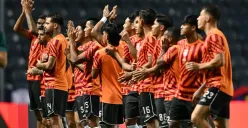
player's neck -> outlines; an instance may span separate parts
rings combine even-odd
[[[196,32],[190,36],[186,36],[188,43],[191,44],[198,40],[198,36]]]
[[[217,23],[215,21],[214,23],[210,23],[206,24],[206,26],[204,30],[206,34],[207,36],[211,30],[216,29],[217,29]]]
[[[135,31],[132,31],[128,33],[130,36],[131,37],[135,35]]]
[[[58,35],[61,34],[61,30],[54,30],[52,35],[52,39],[53,38]]]
[[[151,26],[146,25],[143,27],[144,33],[146,36],[150,31],[151,33]]]
[[[93,39],[89,37],[85,38],[84,42],[86,43],[90,41],[93,41]]]

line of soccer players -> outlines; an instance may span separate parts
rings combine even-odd
[[[208,120],[213,120],[215,127],[220,128],[228,127],[229,111],[229,104],[233,95],[232,74],[232,68],[230,54],[227,41],[224,35],[217,27],[217,22],[220,18],[220,11],[217,6],[213,5],[204,6],[200,12],[200,16],[194,15],[189,15],[185,17],[181,25],[181,30],[173,26],[173,21],[168,15],[162,14],[157,14],[151,9],[138,10],[126,18],[122,29],[114,23],[117,16],[117,5],[110,12],[107,4],[104,8],[103,15],[100,21],[94,18],[90,18],[75,27],[73,21],[69,21],[67,25],[67,38],[62,34],[63,18],[58,14],[52,14],[45,16],[40,16],[35,24],[31,14],[33,10],[34,1],[30,0],[22,0],[22,12],[15,25],[14,30],[31,41],[28,66],[27,76],[30,101],[30,109],[34,110],[37,120],[37,127],[69,127],[73,128],[78,127],[95,127],[110,128],[125,122],[127,128],[138,128],[139,126],[148,128],[167,127],[171,128],[192,127],[206,128],[211,127]],[[26,17],[29,30],[24,29],[22,25]],[[200,34],[200,30],[204,30],[206,36],[205,40]]]

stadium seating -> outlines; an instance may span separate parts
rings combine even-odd
[[[65,18],[67,22],[70,19],[75,21],[77,23],[89,17],[94,17],[101,18],[103,6],[108,3],[111,7],[116,4],[119,5],[119,9],[118,18],[117,22],[123,23],[125,17],[134,11],[139,9],[146,8],[152,8],[159,12],[165,13],[171,15],[174,20],[175,26],[179,26],[185,15],[190,14],[198,14],[202,6],[207,3],[212,2],[216,3],[220,8],[222,12],[222,16],[221,20],[219,24],[220,29],[225,33],[229,42],[229,47],[230,47],[233,65],[233,78],[235,86],[244,85],[248,85],[248,67],[247,69],[248,56],[246,55],[248,50],[248,44],[247,40],[248,38],[245,34],[248,28],[245,24],[247,23],[248,19],[246,15],[248,11],[247,7],[248,3],[248,0],[134,0],[103,0],[35,0],[35,10],[33,11],[33,15],[36,20],[41,13],[47,14],[50,12],[60,12]],[[13,84],[15,89],[22,87],[24,87],[19,85],[21,83],[26,83],[25,76],[25,72],[27,68],[28,55],[30,42],[22,37],[13,32],[13,26],[21,12],[20,0],[6,0],[5,26],[5,30],[7,37],[7,41],[9,53],[9,64],[6,70],[6,82]]]

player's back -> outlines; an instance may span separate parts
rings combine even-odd
[[[232,66],[230,52],[227,40],[224,34],[218,29],[214,29],[212,30],[211,30],[206,38],[204,45],[205,50],[203,58],[203,62],[208,62],[212,60],[217,53],[224,53],[225,58],[225,62],[224,66],[210,70],[207,71],[206,76],[206,83],[207,85],[211,85],[216,87],[220,87],[220,90],[226,93],[231,96],[233,95],[233,91],[232,72]]]
[[[105,103],[114,104],[122,104],[121,86],[120,85],[118,81],[119,74],[122,70],[121,68],[115,60],[105,52],[106,47],[102,49],[97,51],[96,56],[98,56],[100,61],[99,63],[101,63],[99,69],[100,67],[100,76],[102,89],[102,96],[101,101]]]

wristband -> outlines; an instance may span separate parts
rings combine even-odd
[[[99,21],[102,21],[104,24],[107,20],[107,18],[105,17],[101,17],[103,18]]]

